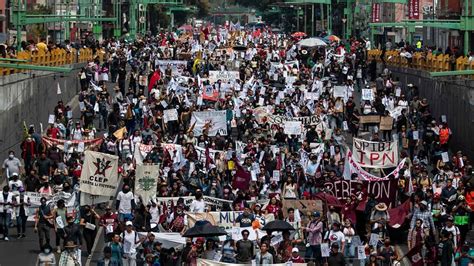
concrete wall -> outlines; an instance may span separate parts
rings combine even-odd
[[[15,150],[19,157],[19,145],[23,139],[23,120],[27,125],[34,124],[36,129],[39,131],[41,122],[46,131],[48,124],[48,115],[53,113],[54,108],[59,100],[63,100],[65,104],[79,92],[80,86],[77,76],[81,64],[70,66],[75,69],[68,74],[38,71],[32,71],[28,73],[21,73],[0,77],[0,160],[3,161],[6,157],[9,150]],[[62,94],[57,95],[57,84],[60,84]]]
[[[468,155],[471,159],[474,158],[474,80],[465,80],[455,77],[431,78],[427,72],[410,69],[396,68],[391,68],[393,76],[397,77],[405,85],[411,83],[418,86],[421,97],[426,98],[431,105],[431,111],[439,122],[441,115],[446,115],[448,124],[454,134],[451,142],[451,147],[454,151],[461,150]]]

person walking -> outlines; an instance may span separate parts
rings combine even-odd
[[[268,252],[269,247],[267,243],[265,242],[263,243],[262,243],[260,247],[260,251],[257,253],[255,263],[256,261],[256,265],[271,265],[274,263],[272,254],[269,253],[271,252]]]
[[[0,223],[3,234],[3,240],[8,241],[9,241],[9,237],[8,239],[9,233],[9,226],[11,222],[12,208],[13,204],[12,199],[13,201],[13,194],[9,191],[9,187],[8,185],[3,187],[3,191],[1,195],[0,196]]]
[[[85,206],[84,211],[84,213],[81,218],[80,223],[80,224],[83,228],[83,236],[86,243],[86,247],[89,260],[91,257],[92,259],[92,250],[95,238],[97,231],[97,222],[100,218],[100,217],[96,212],[94,209],[89,206]]]
[[[45,244],[41,249],[41,251],[38,255],[35,265],[38,266],[55,266],[56,264],[56,258],[54,254],[50,245],[49,244]]]
[[[144,238],[140,239],[137,232],[133,229],[133,225],[132,221],[128,221],[125,223],[126,227],[125,231],[121,234],[121,237],[123,245],[123,265],[126,266],[136,266],[137,264],[137,247],[146,239]]]
[[[81,257],[81,253],[74,241],[67,241],[64,247],[66,249],[61,253],[59,261],[58,266],[81,266],[82,264]]]
[[[248,239],[249,234],[249,230],[243,230],[241,233],[243,239],[239,240],[236,244],[237,254],[236,258],[237,262],[238,263],[242,264],[246,264],[250,263],[254,256],[254,246],[253,242]]]

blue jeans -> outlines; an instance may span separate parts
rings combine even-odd
[[[11,222],[11,213],[0,213],[0,224],[4,237],[8,237],[8,229],[9,225]]]
[[[118,219],[120,222],[131,221],[133,220],[133,215],[131,214],[119,213],[118,218]]]

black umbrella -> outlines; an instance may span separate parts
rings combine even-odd
[[[235,46],[234,45],[233,50],[240,51],[246,51],[248,48],[246,46],[236,45],[238,46]]]
[[[193,227],[187,230],[183,235],[183,237],[211,237],[227,235],[227,232],[223,229],[217,226],[214,226],[209,223],[203,223],[205,224],[199,223],[195,223],[197,224]]]
[[[286,231],[295,230],[293,226],[287,222],[282,220],[275,220],[266,224],[262,229],[264,231]]]

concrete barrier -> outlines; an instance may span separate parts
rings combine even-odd
[[[474,80],[466,80],[455,77],[449,78],[431,78],[427,72],[413,69],[390,67],[393,76],[398,78],[405,85],[411,83],[417,86],[421,97],[428,100],[432,114],[439,122],[441,115],[446,115],[448,124],[454,134],[449,145],[454,151],[461,150],[470,158],[474,158],[474,144],[473,140],[474,132]]]
[[[0,161],[6,158],[8,150],[15,150],[19,158],[20,154],[20,149],[19,145],[23,139],[23,120],[27,125],[34,124],[37,130],[41,129],[39,123],[42,122],[45,131],[48,125],[48,115],[53,113],[54,108],[59,100],[63,100],[65,104],[79,92],[80,86],[77,76],[78,72],[83,64],[68,65],[74,68],[72,72],[66,75],[56,73],[41,71],[30,71],[26,73],[17,73],[0,77]],[[59,83],[61,90],[61,94],[57,95],[57,84]]]

